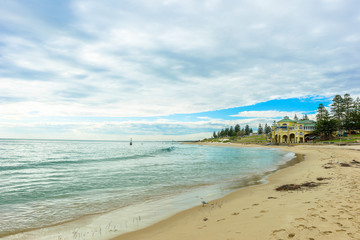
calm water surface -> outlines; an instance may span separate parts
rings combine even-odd
[[[88,141],[25,140],[24,140],[0,140],[0,238],[30,229],[38,228],[76,219],[90,214],[103,213],[118,209],[127,209],[148,202],[164,201],[179,198],[183,204],[198,205],[202,199],[208,200],[228,193],[235,188],[241,187],[245,180],[268,171],[273,170],[279,165],[293,158],[294,154],[272,149],[219,147],[191,145],[169,142],[135,142],[131,147],[128,142]]]

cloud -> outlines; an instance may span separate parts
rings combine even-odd
[[[277,118],[286,116],[290,116],[291,118],[296,115],[300,118],[303,117],[301,116],[308,113],[298,112],[292,112],[280,111],[272,110],[270,111],[247,111],[239,112],[239,113],[235,115],[230,115],[233,117],[241,117],[260,118]]]
[[[63,1],[56,11],[51,3],[31,4],[22,0],[3,2],[0,11],[0,110],[2,120],[31,121],[34,115],[39,118],[58,117],[145,117],[164,116],[212,111],[250,105],[276,99],[301,98],[305,96],[322,96],[329,97],[347,92],[355,96],[360,92],[359,75],[359,32],[358,27],[360,13],[355,0],[343,1],[328,0],[262,1],[258,0],[226,1],[210,0],[206,1],[164,0],[107,1],[83,0]]]
[[[5,121],[0,121],[0,133],[3,138],[9,137],[22,138],[30,138],[35,135],[39,138],[56,139],[62,138],[71,139],[89,139],[108,140],[127,140],[131,137],[144,140],[187,140],[204,138],[210,137],[213,131],[219,131],[226,127],[234,126],[238,124],[242,127],[248,125],[254,129],[256,129],[259,123],[263,125],[272,123],[273,119],[257,119],[238,119],[234,120],[212,119],[197,121],[177,121],[166,119],[140,120],[112,121],[103,121],[99,122],[87,121],[36,121],[24,123],[23,122]]]
[[[86,139],[87,136],[91,136],[95,139],[112,140],[127,140],[131,137],[146,140],[189,140],[189,137],[208,137],[209,133],[214,129],[224,125],[221,121],[215,122],[204,121],[198,122],[178,122],[161,119],[160,120],[150,121],[143,120],[135,121],[107,122],[106,121],[100,122],[33,122],[29,123],[9,122],[0,122],[0,130],[2,137],[15,137],[22,138],[32,136],[35,134],[41,138],[53,138]]]

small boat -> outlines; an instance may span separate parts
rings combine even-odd
[[[130,140],[130,147],[132,144],[132,137]]]

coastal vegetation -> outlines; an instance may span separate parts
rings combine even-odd
[[[256,134],[252,135],[239,137],[235,137],[213,138],[207,138],[200,141],[205,142],[215,142],[229,143],[227,142],[236,143],[241,143],[246,144],[250,143],[263,144],[268,143],[271,141],[271,137],[270,134]]]
[[[360,128],[360,100],[358,96],[354,101],[349,94],[345,94],[344,97],[337,95],[333,98],[332,103],[330,106],[330,114],[326,107],[322,104],[320,104],[317,110],[316,120],[316,124],[314,134],[318,135],[322,140],[330,140],[336,137],[345,136],[351,134],[355,134]],[[335,131],[338,134],[334,134]]]
[[[336,95],[332,100],[332,102],[328,108],[321,104],[320,103],[317,109],[315,129],[312,134],[312,143],[328,143],[325,141],[331,141],[331,143],[344,142],[342,143],[351,142],[360,142],[360,136],[359,132],[360,128],[360,98],[353,99],[349,94],[344,94],[344,96]],[[222,142],[253,143],[266,143],[270,141],[271,137],[272,127],[267,124],[263,125],[259,124],[256,134],[249,125],[245,125],[242,129],[238,123],[237,125],[224,128],[217,132],[214,130],[212,138],[203,140],[203,141]],[[306,114],[299,120],[310,120]],[[294,120],[298,121],[299,119],[295,114]]]
[[[241,128],[239,124],[236,124],[234,127],[232,126],[225,128],[217,132],[214,131],[213,133],[213,137],[214,139],[221,138],[233,138],[248,136],[252,134],[253,133],[253,129],[248,126],[250,125],[247,125],[243,128]],[[259,125],[257,134],[267,134],[271,133],[271,126],[269,126],[266,124],[265,123],[264,128],[260,123]]]

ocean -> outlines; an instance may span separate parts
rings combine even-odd
[[[294,153],[289,153],[276,149],[220,147],[183,144],[175,142],[134,142],[130,147],[129,142],[111,141],[32,140],[23,140],[1,139],[0,144],[0,238],[5,240],[20,239],[57,239],[108,239],[121,233],[139,229],[168,217],[180,211],[223,196],[239,188],[264,182],[265,176],[295,157]]]

